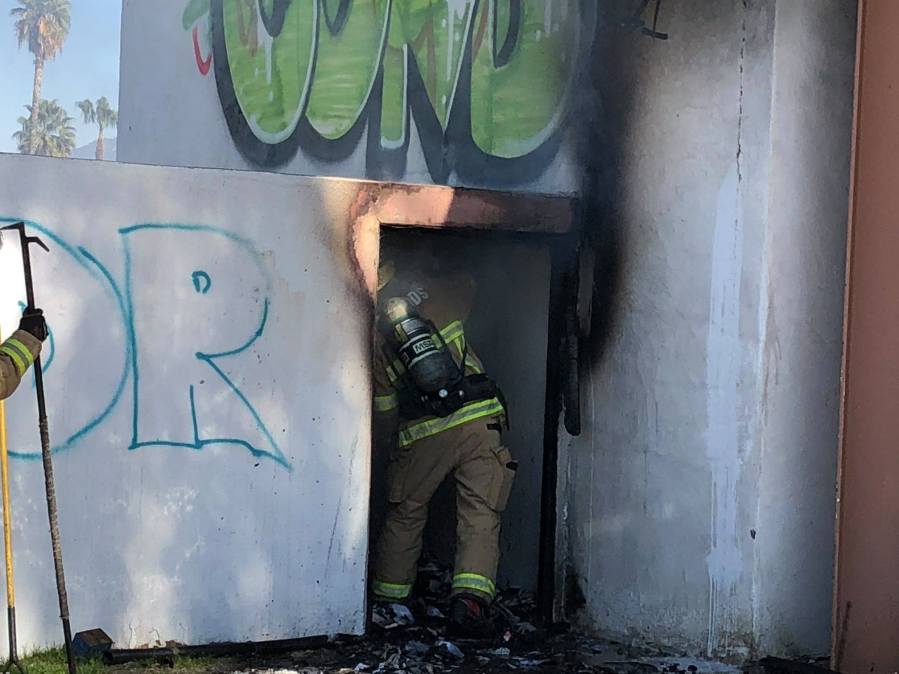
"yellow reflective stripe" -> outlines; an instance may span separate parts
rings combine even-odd
[[[13,362],[16,368],[19,377],[23,376],[28,366],[16,349],[6,342],[0,348],[0,352],[8,356]]]
[[[492,598],[495,594],[496,588],[494,581],[487,577],[479,574],[469,573],[461,573],[454,576],[452,586],[453,590],[474,590],[485,594]]]
[[[22,360],[26,365],[30,365],[33,361],[33,357],[27,347],[20,341],[13,338],[9,338],[1,345],[8,350],[14,351]]]
[[[460,364],[464,353],[466,356],[466,369],[470,369],[473,374],[482,374],[483,370],[476,357],[472,353],[465,354],[466,346],[466,340],[462,323],[458,321],[454,321],[441,330],[441,334],[446,342],[450,345],[455,347],[457,351],[459,364]]]
[[[388,412],[398,407],[398,397],[394,392],[388,395],[378,396],[374,396],[374,408],[376,412]]]
[[[466,368],[471,370],[475,374],[482,374],[483,372],[481,365],[476,356],[472,353],[468,353],[466,360]]]
[[[407,598],[411,594],[412,584],[403,584],[389,583],[375,580],[372,584],[372,590],[375,595],[386,598],[402,600]]]
[[[399,447],[405,447],[419,440],[432,436],[460,425],[483,417],[499,415],[504,413],[504,409],[498,399],[494,398],[488,400],[480,401],[469,404],[447,417],[430,419],[412,423],[402,428],[399,433]]]
[[[11,336],[4,344],[7,346],[11,346],[18,350],[26,361],[27,365],[31,365],[34,361],[34,358],[31,352],[25,344],[19,340]]]
[[[446,342],[452,342],[458,339],[464,339],[464,331],[462,323],[459,321],[454,321],[439,331],[441,336]]]

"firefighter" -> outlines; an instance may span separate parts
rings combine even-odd
[[[7,398],[14,392],[23,376],[39,354],[41,350],[42,343],[49,334],[42,310],[36,309],[24,313],[20,321],[19,327],[10,338],[0,344],[0,400]]]
[[[385,524],[375,550],[371,589],[376,603],[404,603],[410,596],[421,552],[429,502],[444,479],[451,474],[455,483],[457,510],[456,548],[449,625],[457,634],[482,635],[489,624],[489,608],[495,595],[501,513],[505,509],[517,466],[501,439],[507,418],[500,391],[485,374],[485,368],[466,339],[464,324],[474,299],[474,281],[465,273],[441,273],[434,257],[421,256],[417,265],[400,274],[390,261],[379,269],[379,296],[374,375],[375,446],[390,445],[391,455],[388,471],[388,504]]]

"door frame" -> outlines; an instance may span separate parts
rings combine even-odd
[[[353,251],[372,302],[376,299],[377,271],[370,261],[378,259],[381,227],[447,230],[480,230],[487,233],[542,235],[552,239],[551,276],[545,416],[544,426],[538,573],[538,606],[542,618],[549,623],[555,621],[554,608],[557,604],[556,571],[558,444],[558,422],[566,406],[562,400],[565,388],[563,380],[573,370],[562,362],[562,346],[569,335],[565,319],[572,302],[577,300],[576,271],[572,277],[571,259],[576,259],[580,199],[569,195],[551,196],[440,186],[358,181],[355,186],[358,191],[350,217]]]

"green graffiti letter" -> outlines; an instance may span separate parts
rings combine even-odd
[[[582,19],[579,0],[484,0],[478,13],[476,33],[472,71],[471,116],[473,140],[482,151],[490,155],[506,158],[521,157],[537,149],[558,129],[565,109],[579,51]]]
[[[310,0],[223,0],[224,33],[230,71],[237,100],[248,125],[259,140],[271,144],[282,142],[291,135],[303,113],[310,85],[316,42],[316,25],[318,17],[318,3]]]
[[[455,98],[464,53],[467,45],[475,4],[474,0],[408,0],[393,3],[389,40],[384,59],[385,81],[384,103],[385,108],[382,112],[382,123],[386,139],[396,138],[396,132],[405,128],[405,121],[398,123],[398,113],[405,119],[406,111],[399,112],[398,105],[405,102],[410,55],[417,65],[430,103],[442,128],[446,129]],[[388,94],[394,98],[388,101]]]
[[[189,0],[182,15],[182,26],[184,30],[189,31],[197,21],[210,13],[209,0]]]
[[[396,149],[403,145],[406,137],[408,121],[408,82],[407,78],[408,62],[408,50],[404,39],[401,20],[394,15],[390,22],[388,41],[384,51],[383,62],[383,83],[381,117],[381,146],[388,149]],[[393,15],[398,12],[394,8]]]
[[[364,2],[344,2],[340,0],[323,0],[319,12],[318,43],[314,78],[306,114],[311,125],[322,137],[331,140],[339,139],[349,131],[361,116],[369,97],[377,75],[388,24],[390,0],[368,0]]]

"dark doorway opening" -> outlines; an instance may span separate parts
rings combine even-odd
[[[562,373],[566,371],[565,348],[561,348],[566,300],[564,260],[570,257],[561,252],[572,248],[569,236],[527,234],[478,230],[447,230],[381,226],[380,260],[390,260],[400,267],[427,248],[434,252],[439,264],[451,269],[463,269],[475,279],[476,297],[465,326],[466,336],[507,398],[511,423],[504,440],[520,466],[503,521],[500,542],[501,557],[497,581],[500,587],[518,587],[537,594],[543,618],[551,619],[555,596],[556,473],[558,427],[563,397]],[[448,478],[432,500],[424,542],[424,555],[451,565],[455,548],[456,520],[453,478]],[[372,541],[377,541],[386,506],[386,456],[376,446],[373,451],[372,492]]]

